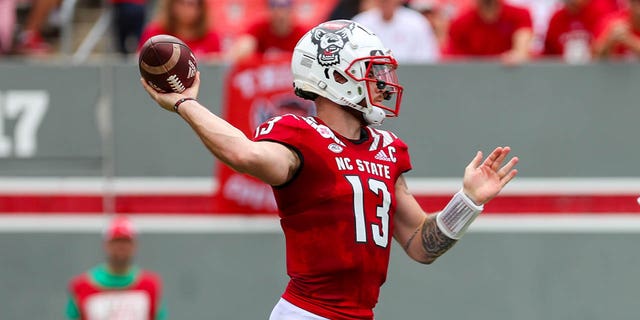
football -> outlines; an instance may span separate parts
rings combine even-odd
[[[196,59],[192,51],[184,42],[177,38],[169,35],[156,35],[147,40],[141,48],[138,61],[140,73],[145,81],[158,92],[173,92],[180,93],[191,86],[194,82],[197,70],[197,64]]]

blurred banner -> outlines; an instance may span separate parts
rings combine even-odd
[[[225,84],[223,109],[224,118],[242,131],[249,137],[253,137],[255,128],[272,117],[283,114],[293,114],[305,116],[315,115],[315,106],[313,102],[296,97],[292,89],[293,77],[290,70],[291,54],[277,54],[264,56],[255,56],[238,63],[229,70]],[[271,187],[252,177],[238,173],[221,163],[217,162],[217,171],[218,186],[213,207],[214,212],[231,213],[255,213],[276,212],[276,206]]]

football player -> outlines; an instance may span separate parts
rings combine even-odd
[[[275,116],[258,127],[252,139],[195,101],[199,86],[199,75],[192,87],[181,93],[158,93],[142,81],[147,92],[164,109],[177,112],[191,126],[214,156],[234,169],[256,177],[273,186],[286,243],[287,272],[291,280],[271,314],[270,320],[333,319],[373,319],[373,309],[377,302],[380,288],[386,278],[392,237],[400,243],[410,257],[421,263],[431,263],[454,245],[483,208],[483,204],[497,195],[506,184],[516,176],[517,156],[507,160],[510,147],[498,147],[485,158],[479,150],[465,169],[462,186],[443,210],[435,214],[426,214],[408,190],[403,174],[412,168],[407,146],[396,134],[373,127],[387,118],[398,116],[403,90],[396,76],[397,61],[377,36],[363,26],[348,20],[335,20],[320,24],[305,34],[297,44],[291,61],[295,91],[298,96],[316,101],[317,117],[290,115]]]

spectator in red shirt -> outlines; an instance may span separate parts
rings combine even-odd
[[[565,0],[565,5],[556,11],[551,18],[545,39],[543,54],[547,56],[563,56],[566,61],[571,62],[586,62],[590,59],[591,53],[591,47],[596,29],[601,21],[603,16],[613,11],[609,0]]]
[[[160,320],[166,319],[166,309],[164,304],[163,283],[161,276],[155,272],[138,267],[134,263],[137,247],[137,233],[131,221],[126,216],[116,216],[110,223],[104,234],[104,244],[105,262],[75,276],[68,283],[68,298],[66,310],[67,319],[74,320],[119,319],[137,319]]]
[[[500,0],[476,0],[476,4],[464,11],[450,24],[448,44],[445,49],[445,53],[452,56],[476,56],[493,57],[500,56],[506,64],[517,64],[526,61],[530,58],[530,52],[533,35],[531,15],[527,9],[510,5]]]
[[[640,55],[640,0],[629,0],[629,5],[628,9],[620,11],[605,18],[598,29],[594,46],[594,53],[596,57],[603,58],[611,57],[631,59],[636,60]]]
[[[268,0],[268,15],[251,24],[245,33],[236,40],[231,49],[229,55],[231,60],[239,60],[255,54],[268,54],[276,52],[292,52],[299,39],[305,34],[308,28],[295,20],[292,0]]]
[[[144,42],[153,36],[160,34],[168,34],[176,37],[185,42],[199,59],[210,60],[219,58],[221,49],[219,36],[211,27],[208,20],[207,8],[207,1],[203,0],[163,0],[156,19],[147,25],[142,35],[138,48],[139,50]]]

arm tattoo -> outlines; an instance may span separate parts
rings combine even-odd
[[[457,241],[446,236],[438,227],[436,221],[436,215],[429,215],[426,219],[422,227],[422,231],[421,235],[422,241],[422,246],[427,256],[428,257],[434,259],[442,255],[454,245]]]
[[[410,245],[413,241],[413,240],[420,230],[420,228],[417,228],[413,233],[406,243],[405,242],[404,248],[406,252],[409,249]]]

